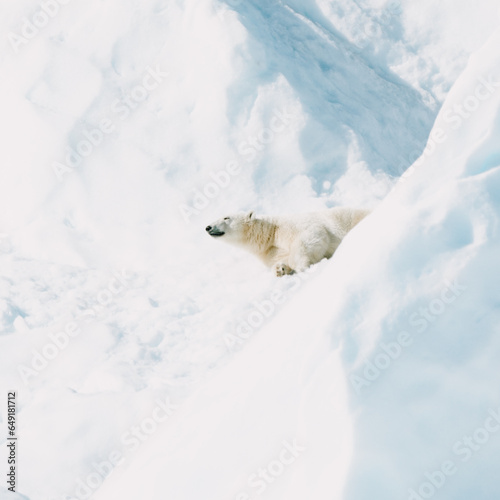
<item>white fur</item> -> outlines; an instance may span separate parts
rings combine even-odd
[[[338,207],[315,212],[285,216],[256,216],[251,212],[247,214],[237,214],[219,219],[205,229],[212,236],[230,243],[242,246],[257,256],[267,265],[273,268],[278,276],[300,272],[323,259],[331,257],[347,233],[368,214],[369,210]]]

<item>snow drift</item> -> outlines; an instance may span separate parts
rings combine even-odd
[[[348,236],[333,260],[323,267],[232,364],[218,373],[177,415],[178,423],[167,428],[99,491],[95,498],[148,496],[154,498],[163,490],[178,498],[294,498],[332,499],[393,498],[494,499],[500,494],[495,462],[500,450],[500,406],[497,361],[500,350],[499,324],[500,184],[500,32],[477,53],[449,94],[430,135],[425,154],[376,211]],[[296,444],[297,460],[286,464],[276,460],[287,440]]]
[[[493,457],[498,455],[496,376],[498,284],[498,36],[476,54],[450,92],[450,87],[498,23],[496,2],[484,0],[458,10],[453,2],[334,2],[149,1],[68,2],[42,20],[47,3],[27,0],[3,9],[0,24],[7,35],[1,42],[2,178],[0,185],[0,378],[3,389],[17,390],[20,445],[19,496],[0,489],[0,497],[37,499],[130,498],[317,498],[497,498]],[[297,212],[341,203],[377,207],[375,213],[350,235],[333,260],[316,265],[312,272],[278,281],[246,255],[216,245],[203,234],[206,222],[228,211],[251,208],[269,213]],[[419,160],[395,186],[397,177],[420,156]]]

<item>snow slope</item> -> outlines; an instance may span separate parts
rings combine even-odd
[[[481,180],[497,161],[494,122],[496,94],[457,129],[456,109],[441,117],[448,139],[433,152],[432,140],[424,161],[346,244],[334,261],[320,264],[311,276],[276,281],[258,262],[208,239],[202,228],[223,212],[253,208],[270,212],[293,212],[344,203],[377,206],[401,174],[421,153],[445,95],[473,52],[482,45],[498,22],[496,3],[486,0],[458,11],[445,2],[440,18],[429,24],[430,2],[308,2],[116,0],[48,4],[27,0],[1,8],[0,64],[5,77],[0,82],[3,168],[0,186],[0,378],[3,391],[17,389],[20,444],[19,491],[31,500],[122,497],[171,495],[179,498],[232,497],[261,488],[248,486],[248,477],[279,458],[292,462],[262,493],[269,498],[290,496],[363,498],[361,487],[384,491],[392,474],[396,492],[418,487],[428,466],[426,444],[441,421],[428,418],[433,401],[419,402],[431,389],[427,386],[382,408],[395,388],[382,378],[358,395],[350,378],[363,372],[364,360],[412,314],[417,304],[432,301],[435,273],[422,278],[417,268],[432,259],[448,263],[446,278],[453,281],[462,261],[488,265],[487,253],[496,233],[488,224],[496,214],[494,183]],[[451,374],[470,350],[472,367],[457,381],[471,390],[450,393],[449,404],[473,397],[461,421],[468,430],[474,402],[486,404],[493,373],[479,360],[495,353],[491,330],[483,323],[490,351],[460,339],[448,363]],[[421,449],[409,455],[423,464],[414,468],[386,438],[406,400],[422,421],[413,420]],[[468,306],[470,322],[493,318],[495,292],[487,289],[459,297],[452,308]],[[479,203],[473,225],[463,222],[465,202],[449,190],[463,169],[470,173],[481,197],[463,187],[467,204]],[[448,107],[462,102],[483,69],[472,65],[448,97]],[[364,242],[388,218],[394,222],[384,241]],[[390,439],[415,445],[403,428]],[[431,355],[409,360],[420,371]],[[477,269],[481,278],[495,280],[493,270]],[[483,372],[491,378],[481,392],[477,388]],[[444,323],[445,335],[453,337],[455,325]],[[463,277],[469,292],[479,286]],[[486,488],[493,488],[481,463]],[[4,429],[5,409],[2,402],[0,428]],[[465,28],[457,45],[457,25]],[[413,381],[405,370],[400,383]],[[466,329],[465,315],[455,321]],[[463,156],[465,168],[453,160]]]
[[[142,449],[129,465],[116,473],[94,497],[159,498],[166,492],[177,498],[346,498],[391,498],[495,499],[500,493],[496,469],[500,445],[500,406],[497,363],[500,347],[499,327],[500,175],[500,31],[473,58],[449,95],[430,135],[443,138],[415,170],[344,243],[335,259],[324,267],[233,363],[205,384],[176,417],[177,421],[157,434],[157,441]],[[277,465],[281,450],[293,441],[298,457],[291,464]],[[468,118],[449,126],[457,105],[473,109]]]

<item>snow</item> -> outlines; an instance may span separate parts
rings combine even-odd
[[[496,499],[500,495],[495,462],[500,450],[498,381],[500,154],[500,122],[498,5],[490,0],[473,3],[432,2],[226,0],[41,2],[27,0],[2,8],[0,62],[5,77],[0,82],[3,169],[0,187],[0,377],[3,394],[16,390],[20,462],[16,495],[0,484],[0,498],[39,500],[94,498],[263,499]],[[300,275],[277,279],[248,255],[206,238],[205,224],[227,212],[250,209],[270,213],[290,213],[342,204],[373,207],[374,212],[348,236],[333,258]],[[4,471],[6,402],[0,404],[0,462]]]

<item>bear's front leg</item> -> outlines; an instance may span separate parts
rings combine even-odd
[[[295,273],[296,272],[287,265],[283,263],[278,263],[274,266],[275,272],[277,277],[281,277],[285,275],[290,275]]]

